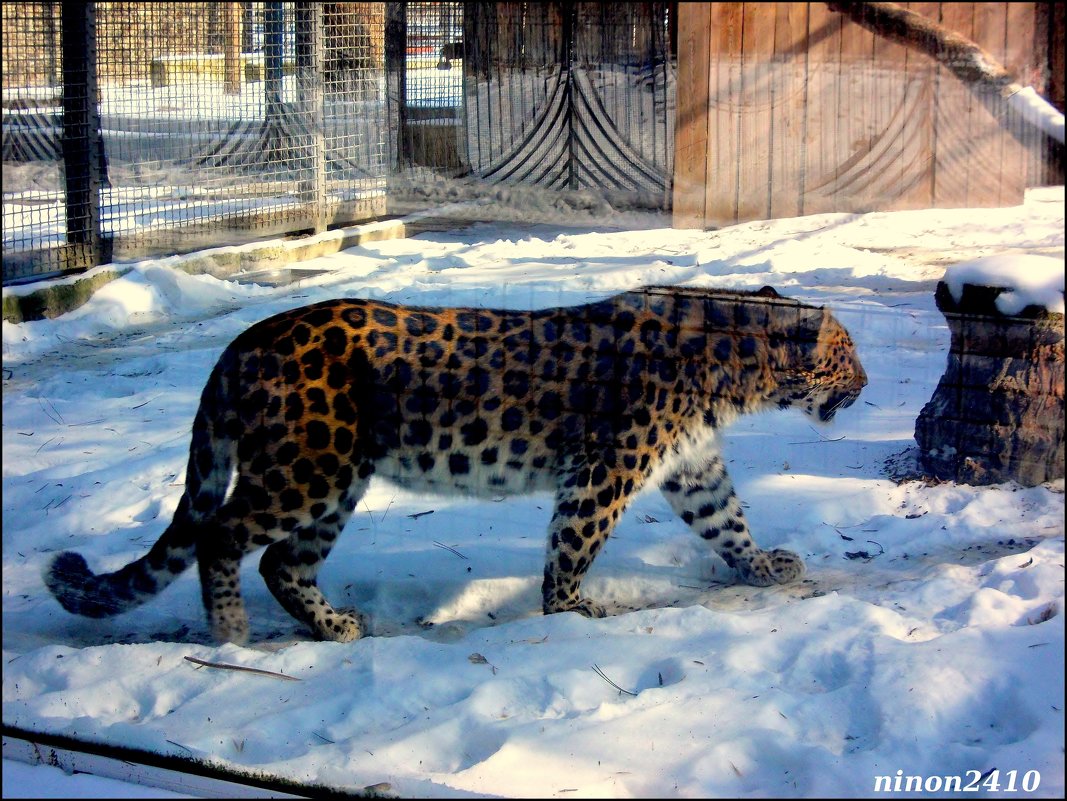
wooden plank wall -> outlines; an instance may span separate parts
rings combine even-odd
[[[742,221],[820,213],[947,207],[996,207],[1021,203],[1026,182],[1028,152],[953,75],[924,55],[885,41],[819,3],[679,3],[678,71],[674,203],[674,227],[714,227]],[[1035,44],[1035,3],[926,3],[902,4],[973,39],[1026,81],[1046,56]]]

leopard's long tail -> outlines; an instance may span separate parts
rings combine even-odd
[[[224,501],[236,455],[236,443],[228,433],[227,418],[234,415],[231,391],[236,374],[236,354],[232,345],[221,356],[204,388],[194,424],[184,492],[171,523],[147,554],[114,572],[97,575],[90,570],[84,558],[75,552],[63,552],[54,557],[45,571],[44,582],[67,612],[93,618],[110,617],[140,605],[156,595],[171,583],[195,561],[198,535]]]

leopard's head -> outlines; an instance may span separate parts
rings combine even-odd
[[[792,362],[783,373],[773,397],[780,408],[796,407],[820,422],[830,422],[838,410],[852,405],[868,382],[866,373],[857,355],[854,343],[846,330],[827,309],[812,309],[797,338],[796,347],[791,348]]]

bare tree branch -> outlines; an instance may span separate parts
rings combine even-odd
[[[883,38],[925,54],[944,66],[966,85],[1000,123],[1018,137],[1017,126],[1005,124],[1005,105],[1027,123],[1064,144],[1064,116],[1031,88],[1020,85],[997,59],[968,38],[899,5],[891,2],[828,2],[827,6],[832,10],[843,14],[857,24]]]

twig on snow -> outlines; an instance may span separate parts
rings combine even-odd
[[[463,559],[467,560],[469,558],[454,548],[444,544],[437,541],[433,541],[433,545],[449,551],[454,554]]]
[[[599,666],[594,663],[592,666],[593,671],[604,680],[621,693],[635,697],[637,696],[637,693],[626,690],[621,687],[608,677]]]
[[[185,656],[184,659],[200,666],[228,670],[248,672],[280,679],[292,681],[301,681],[300,678],[276,672],[249,667],[224,663],[211,662],[203,660],[190,656]]]

